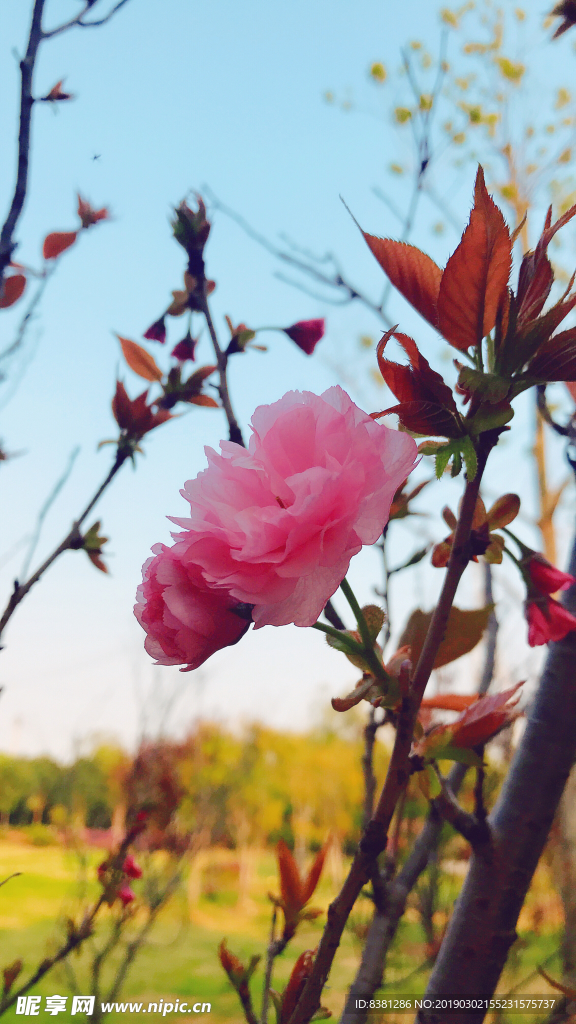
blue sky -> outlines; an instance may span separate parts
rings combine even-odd
[[[25,453],[2,466],[0,573],[6,595],[20,567],[38,510],[77,444],[82,447],[71,478],[48,516],[36,559],[48,553],[108,470],[112,449],[95,450],[100,440],[116,436],[109,405],[118,371],[133,396],[143,388],[121,362],[114,331],[138,340],[181,282],[183,259],[168,226],[172,205],[204,183],[272,240],[282,232],[315,252],[336,251],[351,278],[376,296],[384,281],[339,199],[342,194],[364,226],[375,233],[397,235],[398,225],[371,189],[382,181],[402,206],[406,187],[386,176],[389,164],[408,152],[384,112],[402,101],[405,85],[394,77],[379,90],[367,80],[370,62],[382,59],[391,71],[398,67],[400,47],[416,33],[435,53],[441,33],[436,8],[426,0],[317,0],[214,2],[132,0],[103,29],[71,31],[43,46],[34,91],[43,96],[61,77],[76,99],[53,110],[47,103],[35,110],[29,197],[18,232],[18,260],[38,267],[45,233],[75,228],[75,191],[112,210],[112,220],[87,233],[60,261],[29,335],[25,356],[3,388],[0,432],[8,449]],[[178,489],[204,466],[203,447],[226,435],[222,413],[194,409],[151,435],[135,472],[127,466],[95,511],[109,540],[111,577],[96,573],[82,552],[66,554],[15,613],[0,661],[0,748],[68,756],[79,738],[99,731],[133,744],[144,726],[153,731],[163,714],[172,729],[182,731],[193,717],[215,715],[237,722],[255,717],[294,729],[320,715],[330,695],[346,691],[356,672],[313,631],[266,628],[216,656],[194,675],[152,667],[142,648],[143,635],[132,615],[133,594],[151,544],[170,537],[166,516],[186,514]],[[207,251],[209,274],[218,281],[212,309],[223,338],[225,314],[254,326],[327,316],[327,335],[310,360],[280,334],[262,336],[270,351],[236,358],[230,372],[234,405],[244,426],[257,404],[274,401],[290,388],[320,391],[343,380],[366,409],[382,408],[383,393],[369,381],[370,357],[359,353],[358,336],[378,333],[377,321],[358,304],[338,310],[277,280],[278,264],[223,215],[217,215]],[[12,189],[18,77],[15,55],[25,44],[30,3],[4,0],[0,10],[0,139],[0,201],[4,210]],[[421,566],[398,583],[399,621],[417,600],[431,606],[439,578]],[[433,238],[428,229],[439,213],[424,206],[413,236],[442,263],[457,242],[453,231]],[[456,216],[466,221],[473,178],[469,165],[439,183]],[[521,458],[529,441],[529,411],[520,403],[514,487],[530,487],[529,468]],[[350,575],[362,598],[370,600],[379,569],[373,552],[362,554]],[[531,29],[537,82],[549,62],[549,38]],[[78,0],[47,0],[48,26],[78,12]],[[556,46],[554,73],[569,80],[574,65],[569,41]],[[396,562],[422,541],[400,526],[391,560]],[[23,306],[1,317],[0,348],[11,343]],[[413,313],[400,301],[393,307],[404,327],[430,340]],[[346,114],[323,99],[326,89],[351,100],[357,111]],[[508,490],[511,452],[503,449],[498,476]],[[476,602],[480,577],[472,572],[465,600]],[[200,365],[212,359],[205,335],[197,352]],[[442,529],[436,520],[421,520],[424,536]],[[174,343],[183,332],[180,321],[171,322]],[[448,484],[445,493],[455,503],[458,489]]]

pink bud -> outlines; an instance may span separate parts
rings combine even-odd
[[[566,589],[571,585],[576,582],[575,578],[569,574],[561,571],[550,563],[539,554],[534,554],[530,559],[528,563],[528,569],[532,583],[541,591],[547,594],[551,594],[557,591]]]
[[[561,640],[571,631],[576,629],[576,618],[565,608],[553,599],[548,597],[545,605],[532,601],[527,602],[525,612],[529,627],[528,640],[529,646],[539,646],[549,642]]]
[[[144,338],[162,343],[165,343],[166,339],[166,334],[165,319],[164,315],[151,325],[143,335]]]
[[[195,339],[188,333],[174,348],[171,353],[172,357],[176,359],[180,362],[184,362],[188,360],[195,361],[195,348],[197,343],[197,339]]]
[[[128,884],[123,884],[118,890],[117,895],[120,900],[125,907],[135,899],[135,894]]]
[[[324,335],[325,329],[325,321],[323,318],[303,321],[298,322],[291,326],[283,330],[308,356],[312,354],[316,345]]]
[[[122,870],[123,870],[124,874],[130,878],[137,879],[142,876],[142,870],[139,865],[135,862],[133,857],[130,855],[125,858]]]

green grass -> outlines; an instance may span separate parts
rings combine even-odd
[[[229,948],[246,962],[252,954],[264,953],[269,930],[270,906],[266,893],[278,890],[274,854],[263,850],[254,856],[251,884],[243,902],[239,902],[236,854],[218,851],[207,855],[215,861],[207,872],[205,890],[190,909],[187,897],[187,882],[161,914],[146,946],[140,950],[120,995],[120,1000],[138,1002],[211,1002],[211,1013],[203,1018],[195,1014],[189,1018],[210,1020],[210,1024],[229,1024],[242,1021],[241,1009],[216,956],[218,944],[226,936]],[[21,957],[25,964],[22,979],[62,940],[64,917],[79,918],[79,893],[82,886],[85,899],[93,899],[99,892],[95,869],[102,857],[102,851],[91,852],[82,885],[79,881],[78,856],[56,846],[37,847],[2,841],[0,845],[0,880],[17,871],[23,873],[0,888],[0,969]],[[414,971],[426,958],[423,934],[416,911],[412,906],[402,923],[388,962],[386,996],[395,992],[424,993],[428,970]],[[514,950],[500,988],[503,992],[522,981],[521,992],[545,992],[548,986],[540,979],[525,979],[559,947],[558,929],[527,927]],[[357,968],[360,945],[351,928],[346,930],[323,1002],[339,1017],[346,990]],[[274,986],[282,990],[298,953],[317,946],[325,918],[325,914],[316,921],[304,924],[275,967]],[[97,928],[95,939],[86,943],[80,955],[74,954],[69,960],[78,979],[80,993],[90,991],[87,983],[89,957],[110,922],[111,914],[106,910]],[[33,991],[38,996],[70,993],[66,968],[57,967]],[[327,870],[311,903],[324,909],[335,894],[337,880]],[[360,900],[352,919],[357,931],[370,920],[370,901]],[[444,880],[439,898],[447,909],[457,893],[457,881],[449,877]],[[254,976],[253,993],[257,1011],[260,1003],[262,965]],[[142,1021],[142,1014],[110,1014],[109,1021]],[[180,1014],[149,1013],[145,1021],[184,1019]],[[386,1017],[387,1024],[408,1024],[411,1016]],[[12,1008],[4,1017],[5,1022],[23,1020]],[[82,1018],[65,1013],[49,1019],[77,1021]],[[558,961],[551,960],[547,969],[558,976]],[[527,1017],[514,1016],[509,1021],[530,1021]],[[40,1017],[48,1020],[42,1005]],[[217,860],[228,861],[219,868]]]

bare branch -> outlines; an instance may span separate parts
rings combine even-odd
[[[45,502],[38,514],[36,527],[32,536],[30,546],[20,573],[21,579],[26,579],[34,552],[38,543],[45,518],[57,497],[67,481],[72,471],[74,463],[80,451],[80,447],[76,446],[70,454],[66,468],[52,489]]]
[[[98,20],[84,21],[85,15],[94,7],[98,0],[85,0],[85,5],[80,14],[52,30],[45,31],[41,34],[43,39],[50,39],[74,27],[86,28],[99,27],[107,23],[129,0],[119,0],[107,14]]]
[[[31,120],[33,103],[32,86],[34,69],[39,46],[42,40],[42,17],[45,0],[35,0],[30,27],[26,54],[20,62],[21,84],[16,183],[9,211],[0,234],[0,287],[1,289],[5,271],[10,262],[15,245],[13,235],[24,205],[27,190],[29,162]]]

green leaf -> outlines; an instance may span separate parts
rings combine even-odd
[[[330,647],[347,655],[351,653],[356,654],[360,654],[363,650],[361,645],[354,639],[348,631],[340,631],[337,636],[331,633],[326,635],[326,641]]]
[[[461,451],[466,467],[466,473],[468,481],[472,481],[476,475],[478,464],[476,451],[473,443],[470,437],[466,436],[461,443]]]
[[[437,479],[441,479],[442,476],[453,454],[452,445],[447,445],[438,451],[437,452],[435,458],[435,471]]]
[[[369,634],[372,641],[376,641],[384,623],[386,617],[383,609],[376,605],[365,605],[361,610],[367,625]]]
[[[459,448],[458,450],[454,452],[453,456],[451,472],[451,476],[454,478],[458,476],[462,469],[462,458],[461,453]]]
[[[456,761],[474,767],[482,767],[482,759],[476,752],[470,749],[456,747],[448,744],[446,747],[434,751],[434,760],[447,760]]]
[[[503,426],[509,422],[514,416],[514,411],[508,401],[504,401],[496,405],[490,405],[482,406],[470,421],[465,421],[468,428],[472,434],[477,435],[483,432]]]
[[[429,793],[429,798],[433,799],[441,794],[441,785],[436,773],[431,765],[427,765],[425,769],[428,781]]]
[[[463,388],[478,395],[489,404],[497,404],[507,397],[511,385],[511,381],[492,373],[485,373],[464,365],[460,370],[458,384]]]

